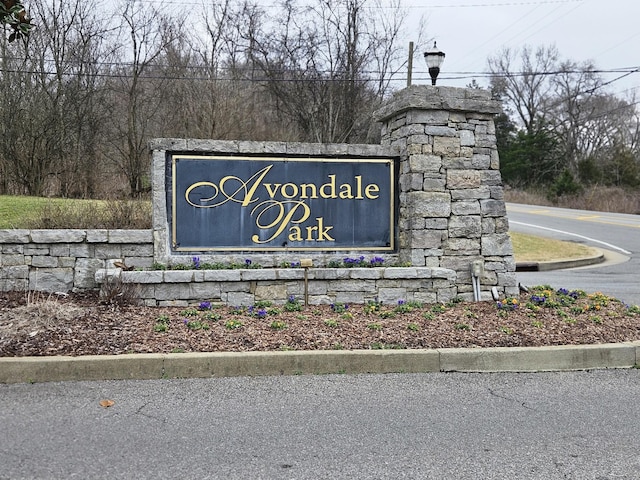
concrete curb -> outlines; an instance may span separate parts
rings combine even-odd
[[[136,380],[171,378],[193,378],[344,373],[350,374],[363,373],[491,372],[520,372],[557,371],[620,368],[632,368],[640,363],[640,341],[615,344],[581,345],[537,347],[500,347],[492,348],[413,350],[391,350],[260,352],[185,353],[179,354],[133,354],[112,356],[6,357],[0,358],[0,383],[48,382],[53,381]]]
[[[516,262],[516,271],[547,271],[561,269],[575,268],[603,263],[606,259],[605,254],[602,250],[592,247],[591,248],[597,252],[594,255],[585,257],[570,259],[562,259],[551,261],[527,262]]]

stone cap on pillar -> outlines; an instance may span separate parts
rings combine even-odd
[[[498,114],[503,111],[500,102],[492,99],[489,90],[438,86],[420,85],[413,85],[395,93],[388,102],[374,113],[375,121],[384,122],[393,117],[410,110],[432,110],[466,112],[473,112],[485,114]]]

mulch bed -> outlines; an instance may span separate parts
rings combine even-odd
[[[102,302],[96,293],[72,294],[66,296],[18,292],[0,293],[0,356],[105,355],[134,353],[280,351],[286,350],[375,349],[402,348],[413,349],[463,347],[534,346],[623,342],[640,340],[640,310],[600,294],[582,295],[578,299],[540,288],[500,307],[494,302],[455,302],[433,305],[395,305],[303,306],[298,303],[239,309],[220,306],[211,308],[149,307]]]

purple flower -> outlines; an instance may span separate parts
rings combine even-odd
[[[398,305],[402,305],[406,303],[405,300],[401,299],[397,301]]]
[[[569,293],[569,291],[568,290],[564,288],[560,288],[557,292],[560,295],[568,295]]]
[[[245,264],[248,266],[252,264],[252,261],[249,259],[245,259]]]
[[[254,310],[254,306],[249,306],[248,309],[249,314],[252,314]]]
[[[192,257],[192,262],[195,269],[199,269],[200,267],[200,258],[196,256]]]
[[[377,257],[373,257],[370,261],[371,265],[375,265],[382,264],[384,261],[384,259],[376,256]]]
[[[210,310],[211,308],[211,303],[207,301],[204,301],[199,304],[199,309],[202,310]]]
[[[290,303],[294,303],[296,302],[295,297],[294,295],[290,295],[288,299],[289,304]]]
[[[264,308],[260,308],[257,312],[257,316],[260,318],[262,318],[266,317],[267,313],[267,312]]]

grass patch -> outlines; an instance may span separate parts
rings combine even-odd
[[[0,196],[0,229],[62,229],[67,228],[90,229],[144,229],[151,228],[151,205],[150,201],[124,200],[91,200],[48,198],[21,196]]]
[[[519,262],[536,261],[548,261],[560,259],[566,259],[579,258],[596,254],[595,250],[586,246],[572,242],[568,242],[545,238],[514,232],[510,232],[510,236],[513,244],[515,260]]]

